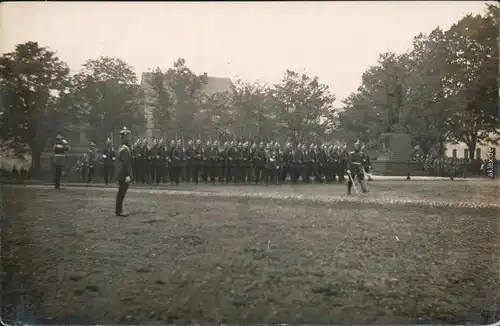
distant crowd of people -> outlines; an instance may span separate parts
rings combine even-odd
[[[478,176],[482,175],[488,177],[488,174],[492,171],[498,170],[499,165],[497,160],[493,160],[477,158],[473,159],[457,158],[448,157],[444,155],[436,157],[429,155],[425,157],[417,155],[412,160],[422,166],[422,170],[428,175],[433,176],[447,177],[452,175],[456,177]]]

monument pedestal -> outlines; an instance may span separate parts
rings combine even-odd
[[[391,133],[385,133],[380,136],[379,147],[380,155],[376,160],[372,162],[372,168],[374,173],[380,175],[384,175],[405,176],[414,168],[411,159],[412,150],[411,143],[411,137],[409,134]]]

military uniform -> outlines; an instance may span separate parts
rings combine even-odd
[[[229,143],[225,142],[222,147],[223,148],[219,148],[218,161],[218,180],[221,184],[225,182],[227,166],[228,153]]]
[[[277,170],[279,169],[278,162],[278,156],[275,150],[270,146],[269,147],[266,154],[266,163],[265,170],[266,168],[265,181],[266,185],[269,185],[269,183],[277,183]]]
[[[230,146],[227,151],[226,168],[225,182],[228,183],[234,181],[233,176],[234,171],[236,166],[236,156],[237,152],[236,146],[236,142],[232,141],[234,142],[231,142]]]
[[[201,143],[201,140],[197,140],[196,143],[195,147],[192,154],[193,165],[192,166],[192,179],[197,185],[199,182],[200,173],[203,171],[204,157],[204,152],[203,147]]]
[[[161,171],[161,167],[163,163],[162,160],[160,151],[161,153],[161,148],[156,140],[153,140],[153,145],[149,152],[150,161],[151,167],[151,183],[156,182],[156,185],[160,183],[162,178]]]
[[[174,173],[175,173],[175,169],[173,166],[172,158],[173,156],[174,151],[176,147],[176,142],[177,141],[173,140],[170,143],[170,145],[167,149],[166,156],[167,154],[167,162],[168,166],[167,171],[168,169],[168,175],[170,183],[171,183],[175,182]]]
[[[60,183],[63,170],[65,163],[66,153],[69,149],[66,141],[59,134],[56,138],[56,142],[53,149],[54,156],[53,159],[55,170],[54,181],[55,189],[60,189]]]
[[[128,145],[128,139],[130,131],[124,128],[120,133],[121,139],[121,145],[119,149],[118,156],[118,167],[117,171],[118,191],[116,199],[115,212],[116,216],[125,216],[129,215],[123,212],[123,202],[127,192],[132,176],[132,152]]]
[[[283,152],[282,155],[281,179],[282,182],[286,181],[288,176],[292,177],[291,176],[292,158],[293,160],[292,155],[293,151],[290,143],[287,143]]]
[[[139,152],[138,162],[139,164],[139,175],[140,181],[142,184],[149,183],[150,168],[149,147],[148,149],[147,139],[144,139],[140,147]]]
[[[329,171],[328,167],[328,163],[326,150],[325,145],[322,144],[318,150],[317,154],[318,166],[318,180],[316,181],[323,182],[323,180],[327,181],[328,177],[327,176]]]
[[[97,155],[95,147],[95,143],[91,142],[89,147],[90,147],[87,153],[87,182],[92,182],[95,174],[95,169],[97,161]]]
[[[290,166],[291,182],[294,184],[298,183],[299,179],[301,176],[301,167],[303,160],[303,158],[301,144],[298,144],[296,148],[291,152],[291,162]]]
[[[167,151],[165,143],[163,139],[161,139],[159,143],[159,160],[157,168],[157,178],[159,178],[160,182],[164,183],[167,182],[167,163],[168,165],[166,151]]]
[[[347,191],[348,195],[351,195],[351,189],[354,181],[357,177],[361,186],[363,192],[366,194],[367,190],[363,182],[364,178],[362,163],[362,159],[360,150],[360,146],[357,142],[353,152],[349,153],[348,160],[348,165],[347,173],[349,177],[348,186]]]
[[[256,184],[260,183],[264,181],[265,172],[264,172],[266,161],[266,153],[263,142],[259,143],[259,147],[254,149],[252,160],[254,169],[255,182]]]
[[[175,182],[178,185],[180,181],[181,177],[181,173],[184,161],[184,154],[185,156],[184,150],[182,146],[182,142],[179,140],[176,145],[172,150],[171,155],[171,166],[172,164],[171,173],[171,181]]]
[[[103,150],[102,154],[103,164],[103,176],[105,184],[108,184],[110,179],[114,178],[114,171],[116,156],[116,154],[112,144],[111,139],[108,138],[106,142],[107,143],[107,147]]]
[[[209,148],[208,146],[205,153],[206,161],[205,160],[206,168],[206,173],[207,181],[211,181],[209,182],[215,183],[217,174],[217,168],[218,156],[219,152],[216,143],[212,143]]]
[[[138,182],[139,178],[140,170],[139,164],[140,152],[140,144],[139,140],[137,140],[131,149],[132,161],[133,176],[134,182]]]
[[[189,183],[193,179],[194,179],[192,175],[194,167],[194,144],[192,140],[191,139],[188,143],[187,147],[185,150],[185,163],[184,180]]]

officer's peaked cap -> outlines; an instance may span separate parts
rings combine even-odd
[[[129,130],[125,127],[124,126],[120,132],[120,136],[121,134],[122,136],[131,134],[131,131]]]

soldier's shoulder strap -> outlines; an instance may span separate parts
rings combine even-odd
[[[123,152],[121,151],[126,150],[130,153],[130,148],[127,146],[123,144],[122,144],[119,149],[119,152]]]

